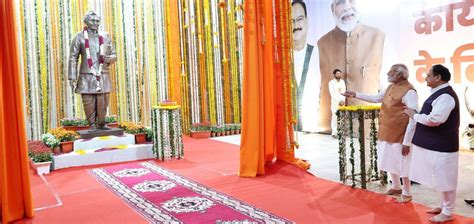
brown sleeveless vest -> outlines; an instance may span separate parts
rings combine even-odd
[[[392,84],[387,88],[382,104],[379,117],[379,124],[378,139],[382,141],[393,143],[403,143],[405,132],[409,121],[409,117],[402,113],[404,108],[405,104],[402,103],[402,99],[406,92],[415,88],[406,80],[396,84]]]

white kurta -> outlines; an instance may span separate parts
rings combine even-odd
[[[321,80],[320,75],[316,72],[316,68],[319,68],[319,61],[317,57],[317,53],[318,51],[317,46],[314,46],[307,73],[305,86],[303,95],[301,112],[302,126],[303,131],[315,132],[319,131],[319,104],[320,98]],[[294,71],[296,82],[299,84],[301,80],[304,63],[307,48],[308,44],[302,50],[298,51],[293,51],[294,55]]]
[[[346,91],[346,87],[345,83],[341,78],[339,81],[335,79],[332,79],[328,84],[329,90],[331,97],[331,109],[333,113],[336,112],[339,106],[339,102],[345,100],[345,97],[341,94],[344,93]]]
[[[413,144],[412,166],[411,166],[409,175],[410,179],[428,187],[440,191],[451,191],[457,188],[459,152],[448,153],[433,151],[414,145]],[[413,118],[416,122],[433,127],[438,126],[445,123],[455,106],[455,101],[453,97],[448,94],[442,94],[432,102],[432,110],[430,114],[415,114]],[[431,90],[431,94],[450,85],[446,83]]]
[[[336,113],[338,108],[341,101],[345,101],[345,97],[341,94],[346,91],[346,87],[345,83],[342,79],[340,80],[332,79],[328,84],[329,91],[331,98],[331,113],[332,111],[331,123],[332,135],[335,135],[337,131],[337,118]]]
[[[405,156],[402,155],[402,145],[411,146],[411,141],[413,137],[415,129],[416,123],[413,119],[409,119],[409,123],[408,123],[402,144],[400,143],[393,143],[379,140],[377,143],[377,154],[378,158],[377,162],[379,169],[385,171],[389,173],[398,175],[402,177],[408,177],[410,169],[411,158],[412,154],[412,150]],[[402,103],[404,103],[407,107],[415,109],[417,108],[418,97],[416,91],[412,90],[408,90],[402,98]],[[356,93],[356,97],[363,100],[374,103],[378,103],[382,102],[386,91],[386,88],[385,90],[375,95],[369,95],[358,93]]]

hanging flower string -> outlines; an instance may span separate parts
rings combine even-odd
[[[360,176],[361,187],[365,189],[367,181],[381,180],[382,185],[386,180],[386,174],[382,173],[381,177],[378,176],[377,157],[376,149],[377,141],[377,129],[376,120],[379,115],[380,106],[377,105],[373,106],[348,106],[340,107],[337,113],[338,121],[337,133],[339,141],[339,168],[340,180],[346,185],[347,180],[352,181],[352,187],[356,187],[356,176]],[[361,157],[359,160],[361,163],[359,167],[358,166],[360,173],[356,173],[355,161],[356,161],[355,155],[356,151],[355,149],[354,138],[358,138],[359,142],[358,146],[359,156],[365,156],[365,142],[363,138],[365,138],[364,125],[366,119],[370,119],[369,146],[369,158],[365,159]],[[358,122],[358,137],[354,132],[354,122]],[[369,168],[366,170],[366,162],[368,162]],[[347,149],[346,145],[346,140],[349,144]],[[347,150],[349,153],[349,158],[347,158]]]
[[[85,42],[86,53],[87,61],[89,69],[93,71],[93,72],[96,77],[97,82],[98,80],[96,87],[96,91],[98,92],[102,91],[102,83],[100,78],[102,71],[103,66],[105,59],[104,49],[103,42],[103,36],[99,35],[99,67],[97,71],[94,67],[94,65],[91,57],[90,48],[89,37],[87,27],[84,27],[83,31]]]

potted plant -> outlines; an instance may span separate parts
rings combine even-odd
[[[46,133],[41,136],[42,141],[44,144],[52,149],[53,154],[57,155],[60,154],[61,150],[60,149],[60,141],[53,135],[49,133]]]
[[[124,131],[125,132],[129,134],[133,134],[135,136],[135,140],[136,144],[139,144],[146,143],[146,131],[144,126],[143,125],[132,122],[123,122],[119,123],[119,128],[122,128]]]
[[[225,124],[224,127],[226,137],[227,135],[231,135],[232,125],[233,124]]]
[[[153,129],[150,127],[145,127],[146,139],[147,142],[152,142],[153,138]]]
[[[217,136],[218,129],[216,125],[215,127],[214,125],[210,127],[211,135],[211,137],[213,137]]]
[[[85,130],[89,129],[89,125],[87,120],[82,118],[64,118],[59,121],[65,130],[74,131]]]
[[[34,168],[36,169],[38,175],[46,174],[50,172],[52,160],[51,151],[52,150],[41,141],[28,141],[28,155],[30,159],[30,165]]]
[[[225,126],[223,125],[219,125],[217,126],[218,136],[225,136]]]
[[[236,124],[235,125],[236,133],[239,134],[241,133],[241,125],[242,124],[238,123]]]
[[[236,124],[229,124],[230,128],[230,134],[232,135],[237,134],[237,129]]]
[[[118,126],[117,119],[117,115],[107,115],[105,118],[106,125],[111,128],[117,128]]]
[[[469,124],[467,128],[466,126],[466,130],[463,133],[463,137],[467,139],[470,145],[470,149],[473,150],[474,150],[474,124]]]
[[[66,130],[63,128],[59,127],[59,128],[52,129],[47,132],[51,134],[60,141],[61,147],[63,153],[68,153],[72,151],[73,151],[73,144],[76,139],[80,137],[79,136],[75,131]]]
[[[202,123],[196,123],[192,124],[190,129],[191,135],[192,138],[201,139],[206,138],[210,138],[211,134],[211,127],[209,122],[206,122]]]

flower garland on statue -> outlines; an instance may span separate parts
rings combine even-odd
[[[101,75],[105,58],[103,42],[103,36],[99,35],[99,67],[97,71],[94,67],[93,62],[91,57],[90,48],[89,37],[87,27],[84,27],[83,32],[85,43],[86,54],[88,66],[91,71],[93,71],[93,72],[96,77],[97,82],[96,85],[96,89],[97,93],[102,91],[102,86]]]

